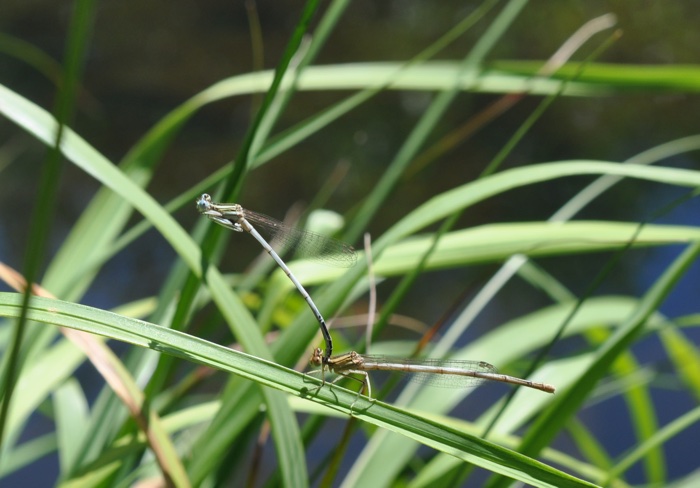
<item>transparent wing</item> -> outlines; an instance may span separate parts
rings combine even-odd
[[[321,260],[325,263],[342,267],[353,267],[358,259],[355,250],[352,246],[335,239],[288,225],[265,215],[244,209],[244,216],[261,234],[266,235],[281,246],[283,252],[305,258],[312,258]]]
[[[433,386],[453,388],[464,388],[477,386],[490,378],[480,377],[480,375],[498,375],[497,369],[493,365],[481,361],[426,359],[405,359],[382,356],[363,356],[365,370],[372,370],[393,371],[406,375],[409,380],[415,382]]]

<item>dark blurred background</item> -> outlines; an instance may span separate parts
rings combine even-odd
[[[219,80],[261,68],[255,65],[245,1],[154,1],[100,2],[83,80],[84,91],[73,128],[88,142],[116,163],[153,125],[186,100]],[[281,219],[292,204],[310,202],[338,163],[349,163],[348,176],[326,206],[342,213],[355,207],[381,175],[431,99],[429,93],[393,91],[382,94],[249,175],[241,204]],[[568,159],[623,160],[656,145],[696,133],[700,104],[697,94],[635,92],[601,99],[559,98],[506,160],[505,167]],[[614,12],[624,36],[604,53],[600,62],[632,64],[697,64],[700,12],[695,2],[566,1],[562,2],[531,2],[491,54],[489,60],[545,60],[587,20]],[[335,64],[369,61],[403,61],[411,58],[474,9],[478,2],[442,3],[423,1],[372,2],[353,1],[315,64]],[[259,98],[247,96],[211,103],[186,124],[165,155],[147,191],[164,203],[234,158]],[[474,179],[540,102],[540,97],[530,97],[430,166],[400,184],[385,211],[368,229],[375,237],[433,195]],[[30,211],[35,199],[37,177],[46,149],[5,119],[0,119],[0,259],[15,268],[22,269]],[[157,293],[175,255],[153,230],[106,265],[83,302],[106,308]],[[544,220],[592,179],[572,178],[517,190],[468,210],[459,227],[495,222]],[[24,40],[61,62],[72,3],[66,2],[4,0],[0,6],[0,32]],[[587,208],[578,218],[640,221],[685,191],[635,181],[622,183]],[[429,273],[419,283],[400,311],[430,324],[437,320],[467,287],[478,284],[487,268]],[[618,272],[609,278],[598,292],[641,295],[677,253],[678,248],[640,250],[629,253]],[[278,1],[253,4],[262,27],[264,69],[274,69],[300,15],[300,2]],[[54,253],[99,186],[96,182],[68,163],[64,168],[50,251]],[[53,81],[20,60],[0,52],[0,82],[50,111],[55,95]],[[516,282],[483,317],[484,329],[548,303],[545,297]],[[579,294],[610,255],[601,254],[577,258],[544,260],[540,263]],[[276,128],[284,129],[348,96],[349,92],[298,92]],[[452,106],[432,140],[464,122],[500,96],[463,93]],[[697,267],[662,309],[671,316],[697,312]],[[236,256],[228,256],[221,269],[240,272],[259,251],[252,239],[236,239]],[[439,55],[439,59],[462,59],[497,12],[493,12],[472,31]],[[678,443],[668,443],[668,467],[684,474],[697,465]],[[692,201],[663,218],[664,223],[699,225],[698,202]],[[614,456],[629,446],[629,439],[606,438],[603,432],[611,417],[600,416],[601,434]],[[671,400],[661,426],[689,409],[693,402],[685,398]],[[663,361],[662,351],[653,343],[640,345],[641,360]],[[664,164],[698,168],[697,154],[681,156]],[[198,217],[193,205],[175,215],[188,229]],[[587,45],[586,54],[608,34],[601,34]],[[395,281],[389,280],[380,291],[385,297]]]

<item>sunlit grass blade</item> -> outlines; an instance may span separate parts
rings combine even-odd
[[[523,440],[520,450],[525,453],[533,455],[540,451],[556,434],[562,425],[579,407],[604,374],[610,369],[612,363],[641,333],[649,317],[653,314],[660,304],[700,253],[700,242],[688,245],[686,250],[671,264],[641,300],[639,306],[628,318],[625,322],[596,353],[596,359],[587,372],[576,381],[569,390],[562,393],[556,400],[537,420]],[[490,486],[503,486],[507,483],[501,478]]]
[[[102,335],[143,347],[148,347],[233,373],[296,396],[300,396],[348,413],[368,422],[402,434],[496,472],[541,486],[593,486],[534,460],[530,459],[486,441],[459,432],[380,402],[358,401],[356,393],[334,386],[326,386],[316,392],[319,381],[264,360],[228,349],[173,330],[78,304],[42,298],[33,298],[29,317],[36,321]],[[0,293],[0,315],[13,317],[18,313],[19,296],[15,294]]]

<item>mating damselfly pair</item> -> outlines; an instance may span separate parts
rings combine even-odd
[[[293,274],[285,263],[259,232],[257,228],[267,233],[271,238],[282,242],[288,250],[300,251],[302,255],[310,257],[314,255],[344,266],[353,266],[356,261],[355,251],[351,246],[334,239],[284,224],[268,216],[244,209],[241,205],[214,203],[208,194],[203,194],[196,202],[197,210],[219,225],[238,232],[246,231],[252,235],[269,254],[289,278],[308,304],[319,324],[326,346],[325,350],[315,349],[311,357],[311,364],[319,367],[322,374],[327,370],[342,376],[358,374],[364,377],[363,385],[367,386],[368,397],[372,395],[367,371],[379,370],[412,373],[415,380],[437,385],[457,387],[474,386],[484,381],[494,381],[527,387],[550,393],[556,391],[553,386],[501,374],[491,364],[480,361],[447,360],[437,359],[401,359],[382,356],[367,356],[354,352],[332,356],[332,339],[325,321],[309,294]]]

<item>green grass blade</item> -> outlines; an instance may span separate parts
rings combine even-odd
[[[45,351],[39,359],[35,360],[28,366],[19,379],[17,400],[10,410],[8,419],[6,439],[3,447],[14,444],[29,417],[48,396],[52,392],[61,384],[71,376],[75,370],[84,360],[83,354],[77,352],[75,346],[65,341],[61,341]]]
[[[55,433],[50,433],[25,442],[9,451],[4,452],[0,466],[0,477],[5,477],[42,459],[58,449],[58,445],[57,438]]]
[[[525,454],[535,455],[553,438],[568,419],[580,406],[601,378],[610,368],[613,362],[641,333],[647,320],[660,304],[700,253],[700,243],[695,243],[690,245],[669,267],[642,299],[639,306],[630,316],[623,325],[596,353],[596,359],[586,373],[566,390],[558,395],[556,401],[540,416],[524,438],[519,450]],[[491,486],[503,486],[506,482],[502,479],[491,484]]]
[[[700,353],[697,346],[690,341],[677,329],[670,327],[665,327],[660,332],[660,337],[670,359],[675,366],[681,378],[687,387],[688,391],[695,397],[696,401],[700,400]]]
[[[225,348],[179,332],[83,305],[44,298],[32,298],[28,317],[34,321],[67,327],[112,338],[142,347],[146,347],[235,374],[293,395],[313,400],[336,410],[351,414],[350,406],[355,403],[352,413],[358,418],[404,435],[498,473],[539,486],[593,486],[545,465],[506,449],[380,402],[370,402],[363,398],[356,402],[356,393],[334,386],[326,386],[314,393],[320,381],[270,362]],[[18,314],[21,300],[17,294],[0,293],[0,315],[12,318]]]
[[[32,292],[32,284],[39,280],[39,274],[47,247],[53,216],[56,206],[55,202],[63,160],[60,149],[65,131],[65,124],[72,122],[74,110],[74,102],[83,67],[84,56],[88,41],[92,17],[93,5],[91,0],[77,1],[71,19],[65,54],[64,77],[58,92],[56,106],[54,110],[57,122],[55,130],[50,134],[49,147],[40,176],[36,206],[32,212],[23,273],[26,286],[24,292],[24,310],[29,302]],[[24,311],[17,320],[0,384],[3,400],[0,404],[0,445],[4,441],[7,422],[15,386],[19,379],[23,365],[21,352],[27,326],[26,316]]]
[[[71,131],[67,130],[62,149],[68,158],[118,194],[148,218],[170,243],[196,275],[202,276],[201,260],[199,250],[187,233],[153,199],[102,156]],[[254,321],[239,299],[230,289],[221,274],[212,266],[208,266],[204,278],[209,287],[212,296],[226,319],[228,324],[233,327],[235,335],[248,351],[263,357],[271,357],[266,345]],[[11,102],[10,107],[19,120],[26,121],[29,129],[37,136],[41,138],[48,136],[53,125],[52,119],[40,108],[0,87],[0,98],[4,97]],[[277,407],[283,404],[278,400],[272,400]],[[25,118],[25,114],[31,114],[30,118]],[[266,395],[275,396],[271,391]]]
[[[628,469],[641,459],[656,451],[670,439],[676,435],[684,433],[687,429],[700,421],[700,407],[696,407],[668,424],[656,432],[652,436],[641,443],[630,452],[625,455],[608,473],[608,477],[604,480],[603,484],[608,485],[624,474]]]
[[[480,65],[487,54],[506,31],[526,4],[518,0],[509,2],[483,36],[479,40],[462,62],[455,85],[437,95],[406,139],[392,161],[361,206],[344,235],[344,239],[350,242],[355,242],[367,227],[387,198],[389,194],[403,174],[408,165],[418,153],[437,124],[461,90],[459,85],[460,81],[478,78]],[[477,16],[481,14],[478,10],[471,15]]]
[[[88,403],[79,384],[76,380],[70,378],[56,389],[53,396],[54,409],[56,413],[56,430],[59,446],[58,452],[61,469],[61,473],[69,473],[77,458],[77,454],[87,430],[86,420],[89,414],[89,408]]]

